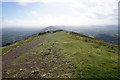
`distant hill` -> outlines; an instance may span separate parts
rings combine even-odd
[[[55,31],[61,29],[59,28],[54,26],[50,26],[48,27],[47,27],[41,30],[41,32],[51,31]]]
[[[95,25],[91,26],[66,26],[62,25],[60,26],[51,26],[47,27],[42,30],[43,32],[51,30],[50,31],[60,30],[58,29],[60,29],[68,31],[76,32],[80,34],[83,34],[88,36],[93,37],[96,39],[100,40],[114,44],[119,44],[120,42],[119,43],[120,40],[118,40],[118,26],[114,25],[104,26],[93,26]]]
[[[118,71],[119,70],[118,61],[118,46],[113,44],[107,43],[84,35],[73,32],[67,31],[59,31],[59,30],[53,33],[47,32],[46,32],[39,33],[22,40],[10,45],[3,47],[2,50],[4,51],[3,60],[3,78],[77,78],[86,79],[91,78],[96,79],[100,78],[101,79],[113,79],[111,78],[118,79],[120,74]],[[29,48],[33,47],[27,51],[25,50]],[[8,57],[10,58],[6,58],[6,56]],[[24,52],[20,52],[23,51],[24,49]],[[41,35],[37,35],[40,34],[41,33]]]

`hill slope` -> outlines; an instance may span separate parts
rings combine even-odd
[[[49,33],[46,34],[51,34],[52,35],[48,37],[40,42],[35,46],[28,51],[23,53],[20,53],[20,55],[15,57],[9,64],[5,64],[3,66],[3,78],[23,78],[21,77],[30,78],[39,78],[43,77],[48,78],[119,78],[118,67],[118,47],[115,45],[110,44],[82,35],[73,32],[61,31],[57,31],[59,32]],[[3,63],[4,63],[4,59],[3,58]]]

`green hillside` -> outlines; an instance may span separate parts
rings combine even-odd
[[[100,41],[90,37],[72,32],[64,31],[56,31],[58,32],[50,33],[49,32],[41,36],[34,36],[34,38],[28,38],[28,42],[42,37],[48,34],[51,34],[51,36],[50,36],[38,44],[27,52],[22,54],[14,59],[8,66],[7,64],[3,70],[3,77],[6,78],[19,78],[24,77],[31,78],[39,78],[43,77],[48,78],[119,78],[118,65],[118,46]],[[13,49],[14,48],[9,47],[9,48],[4,47],[3,53],[4,53]],[[16,43],[21,45],[27,43],[26,40],[23,40],[22,43],[18,42]]]

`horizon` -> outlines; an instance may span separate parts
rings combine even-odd
[[[71,28],[75,27],[73,28],[93,28],[97,27],[98,28],[111,26],[114,27],[118,27],[118,25],[79,25],[75,26],[69,25],[65,26],[67,25],[53,25],[55,26],[51,25],[49,26],[26,26],[28,27],[24,26],[12,26],[14,27],[10,26],[7,26],[1,27],[2,29],[13,28],[18,29],[16,28],[20,29],[18,28],[25,29],[29,29],[27,28],[31,29],[35,28],[33,29],[43,29],[49,27],[57,27],[55,28],[60,27]]]
[[[21,27],[32,28],[34,25],[34,28],[42,28],[49,26],[57,26],[61,25],[68,26],[90,26],[94,25],[103,26],[114,25],[118,25],[118,12],[117,6],[118,1],[116,0],[105,0],[101,1],[97,0],[87,0],[89,1],[81,0],[69,0],[71,1],[63,0],[45,0],[47,1],[41,0],[34,0],[36,1],[28,0],[12,0],[8,2],[8,0],[4,0],[2,3],[2,7],[3,27],[14,27],[12,28]]]

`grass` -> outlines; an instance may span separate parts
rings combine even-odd
[[[11,63],[14,64],[15,64],[20,61],[24,59],[25,59],[26,56],[24,55],[22,55],[18,57]]]
[[[2,54],[2,48],[0,48],[0,57]]]
[[[94,39],[86,36],[80,35],[78,36],[83,38],[76,39],[76,36],[72,34],[69,32],[62,31],[54,34],[43,42],[43,44],[47,44],[47,45],[43,47],[44,49],[52,47],[54,45],[52,44],[57,45],[55,49],[54,47],[54,51],[56,48],[56,54],[59,49],[63,51],[60,52],[60,54],[64,55],[66,59],[71,61],[72,64],[74,64],[74,67],[77,67],[77,71],[74,76],[82,78],[118,78],[118,54],[117,47],[113,45],[104,44],[105,43],[101,41],[100,40],[98,44],[97,42],[98,41]],[[87,42],[85,41],[88,40]],[[100,44],[101,42],[102,44]],[[112,48],[110,47],[112,46]]]

